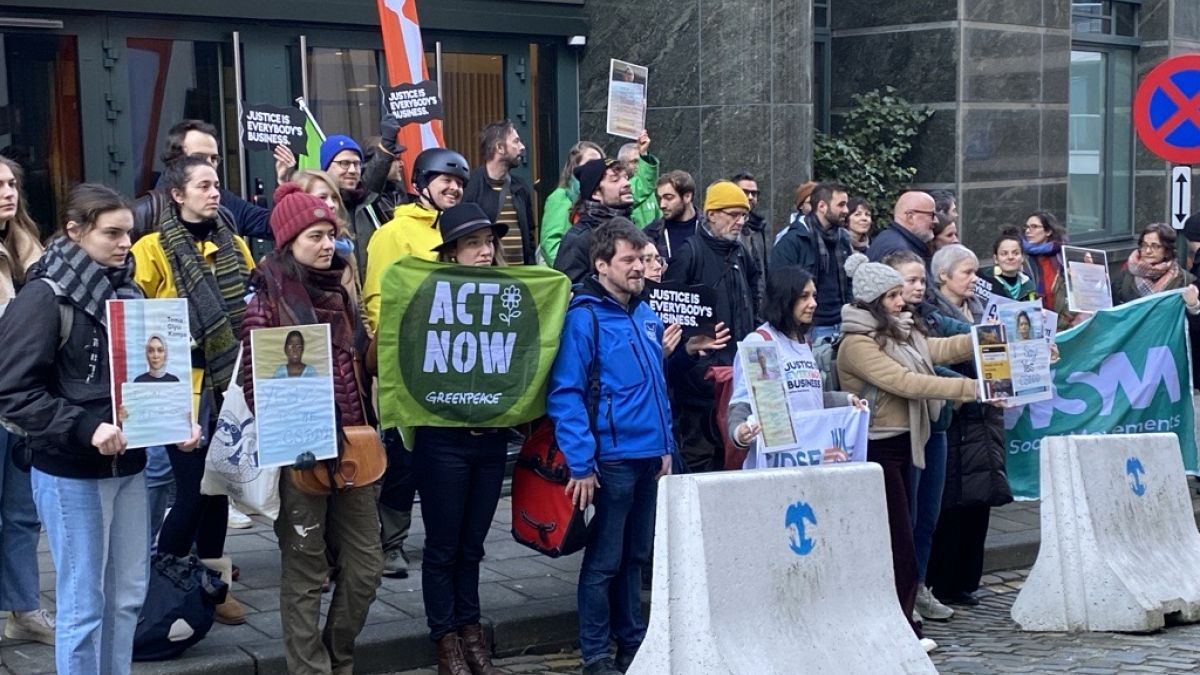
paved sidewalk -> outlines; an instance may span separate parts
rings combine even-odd
[[[497,653],[508,656],[572,647],[576,635],[575,584],[581,555],[556,560],[544,557],[514,542],[510,534],[511,502],[507,497],[500,502],[486,545],[487,555],[482,566],[480,591],[485,623],[489,625]],[[240,581],[232,585],[234,594],[247,608],[247,624],[235,627],[216,625],[206,639],[175,661],[134,665],[137,673],[269,674],[286,672],[283,654],[278,588],[280,569],[277,542],[270,526],[258,519],[251,530],[229,530],[226,551],[241,568]],[[426,667],[434,661],[424,622],[419,565],[423,526],[419,517],[414,519],[409,549],[413,564],[409,579],[384,579],[358,644],[357,672],[393,672]],[[984,564],[988,572],[1031,567],[1037,555],[1039,521],[1037,502],[1020,502],[993,510]],[[0,640],[3,672],[30,675],[54,672],[53,649],[45,645]],[[54,606],[54,577],[52,564],[44,537],[39,551],[40,585],[46,608]],[[323,608],[327,607],[329,594],[323,597]]]

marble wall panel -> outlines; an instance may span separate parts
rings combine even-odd
[[[958,145],[957,124],[957,111],[953,109],[935,111],[932,117],[926,121],[914,143],[910,159],[918,170],[913,182],[920,184],[939,183],[952,183],[956,181]]]
[[[890,85],[898,89],[901,96],[915,103],[952,102],[957,99],[958,31],[953,28],[940,28],[877,35],[833,38],[832,44],[832,105],[835,109],[851,105],[850,96]]]
[[[1042,65],[1042,37],[1036,33],[970,28],[965,28],[963,37],[965,50],[962,66],[964,79],[963,101],[1035,101],[1041,99]],[[1000,6],[1008,3],[993,3]]]
[[[1028,26],[1043,26],[1043,0],[1006,0],[999,2],[992,0],[964,0],[963,11],[963,19],[970,21],[1010,24]]]
[[[991,245],[996,236],[1004,229],[1021,223],[1028,214],[1038,208],[1040,203],[1039,186],[1022,182],[1004,186],[965,189],[961,192],[959,206],[961,217],[959,233],[964,244],[971,248],[984,260],[991,260]]]
[[[854,29],[946,21],[954,21],[958,14],[958,0],[918,0],[911,2],[898,2],[894,0],[831,0],[832,26],[833,30],[846,29]]]
[[[961,131],[962,181],[966,182],[1027,179],[1038,175],[1040,162],[1039,110],[1000,110],[972,109],[966,111]]]

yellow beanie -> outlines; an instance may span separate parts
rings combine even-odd
[[[750,207],[749,201],[742,189],[732,182],[728,181],[717,181],[708,187],[705,194],[704,210],[705,212],[730,208],[741,208],[748,211]]]

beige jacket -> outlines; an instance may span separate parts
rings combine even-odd
[[[24,279],[24,272],[40,258],[44,250],[39,240],[37,232],[18,226],[16,222],[9,222],[5,232],[0,237],[0,306],[7,304],[16,296],[16,279]]]
[[[871,402],[870,439],[890,438],[908,432],[911,439],[914,465],[924,469],[924,447],[930,435],[931,422],[928,401],[976,401],[976,381],[972,379],[944,377],[914,372],[892,358],[873,338],[877,324],[870,313],[847,304],[843,309],[843,338],[837,355],[837,367],[842,389],[867,399]],[[972,342],[969,334],[945,338],[928,338],[914,330],[910,338],[917,350],[934,364],[955,364],[972,358]],[[873,386],[878,393],[868,392],[868,385]]]

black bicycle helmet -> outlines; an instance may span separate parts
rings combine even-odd
[[[439,174],[443,174],[459,177],[464,183],[468,180],[470,168],[466,159],[460,154],[452,150],[441,148],[432,148],[423,151],[418,155],[413,165],[412,178],[414,184],[418,191],[423,190],[428,186],[433,176]]]

